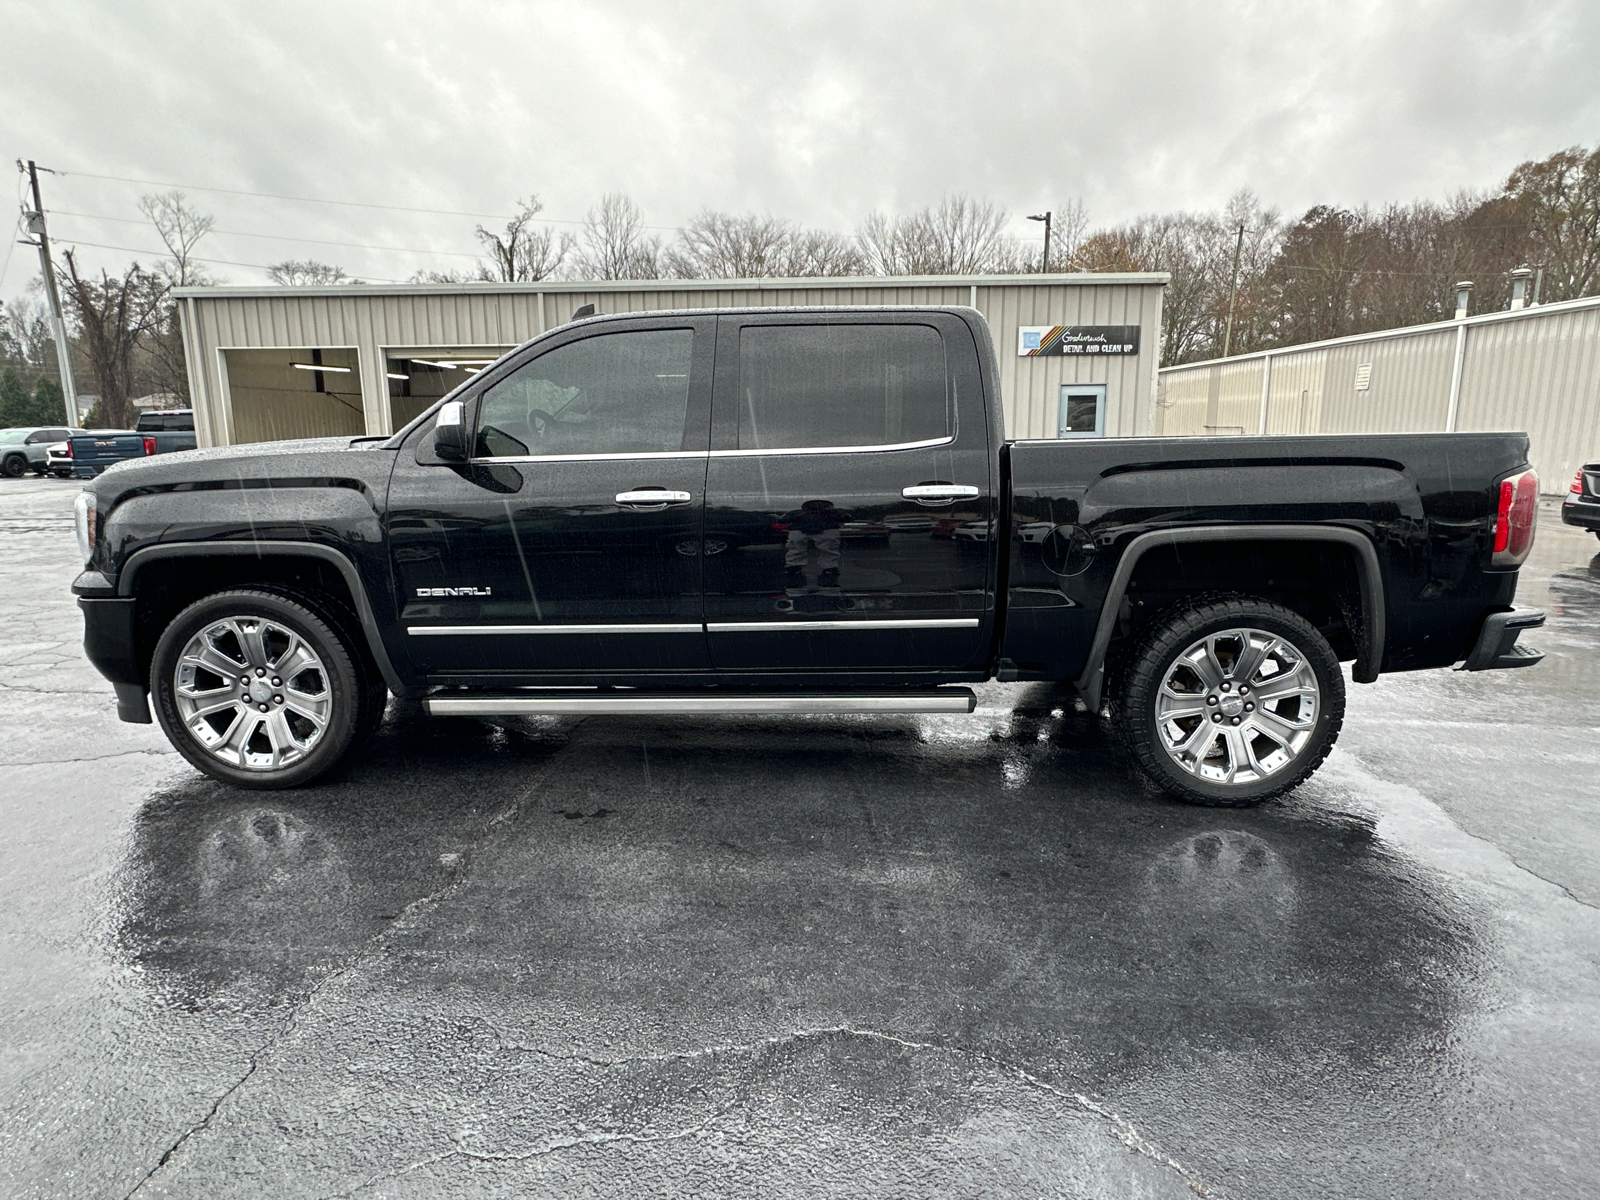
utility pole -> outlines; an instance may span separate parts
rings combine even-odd
[[[1222,358],[1228,357],[1231,345],[1231,334],[1233,326],[1243,237],[1245,232],[1245,226],[1242,222],[1238,229],[1235,253],[1233,258],[1232,277]]]
[[[1040,274],[1048,272],[1053,211],[1042,214],[1027,216],[1030,221],[1042,221],[1045,227],[1043,255]]]
[[[38,179],[38,168],[33,160],[28,160],[26,169],[30,182],[34,207],[32,211],[24,210],[26,231],[38,239],[31,244],[38,246],[45,288],[50,308],[53,333],[68,426],[77,427],[80,419],[77,409],[77,396],[72,372],[64,318],[51,255]],[[17,166],[22,170],[20,159]]]

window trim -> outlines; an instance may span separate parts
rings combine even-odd
[[[949,445],[957,439],[953,433],[942,438],[902,443],[882,443],[828,447],[804,447],[773,449],[733,449],[708,451],[711,457],[731,458],[748,457],[767,457],[793,455],[820,455],[899,451],[933,448]]]
[[[1105,428],[1108,404],[1108,383],[1061,383],[1058,391],[1057,440],[1079,440],[1106,437]],[[1095,427],[1093,431],[1077,432],[1065,430],[1069,392],[1082,393],[1095,392],[1097,401]]]

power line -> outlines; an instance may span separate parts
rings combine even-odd
[[[85,172],[56,171],[63,177],[80,177],[146,185],[298,202],[369,208],[391,211],[497,219],[509,219],[502,213],[495,214],[454,210],[440,210],[310,197],[302,197],[199,185],[104,175]],[[579,224],[583,222],[561,222]]]
[[[161,258],[171,257],[168,252],[83,241],[76,239],[68,239],[76,246],[87,246]],[[217,259],[195,255],[190,257],[192,261],[209,263],[215,265],[227,265],[244,267],[268,271],[272,269],[272,265],[257,263]],[[372,281],[386,283],[403,283],[408,281],[390,278],[371,276]]]
[[[83,172],[55,171],[61,177],[79,177],[178,189],[271,199],[301,203],[312,203],[432,215],[442,215],[507,220],[512,219],[505,213],[490,213],[455,210],[440,210],[311,197],[302,197],[165,181],[156,181]],[[543,222],[581,226],[588,223],[583,220],[563,219],[540,216]],[[644,225],[643,228],[665,232],[679,232],[677,227]]]
[[[449,256],[478,259],[481,254],[372,244],[352,243],[299,237],[290,235],[264,234],[213,228],[206,233],[228,236],[238,236],[297,243],[385,251]],[[64,210],[51,210],[51,215],[146,226],[151,223],[146,219],[120,218],[97,214],[76,213]]]

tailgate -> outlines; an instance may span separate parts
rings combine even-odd
[[[74,466],[91,468],[99,471],[121,460],[145,456],[144,437],[136,434],[124,434],[107,436],[79,435],[71,439]]]

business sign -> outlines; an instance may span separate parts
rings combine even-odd
[[[1135,326],[1074,326],[1022,327],[1019,331],[1019,356],[1091,355],[1136,355],[1139,351],[1141,327]]]

